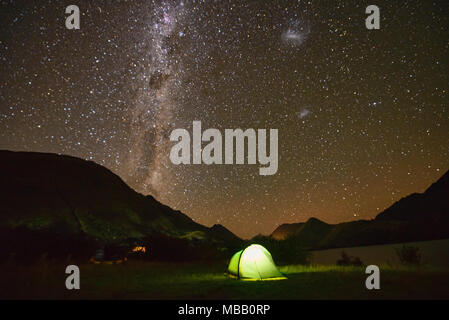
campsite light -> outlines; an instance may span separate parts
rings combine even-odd
[[[133,252],[138,252],[145,253],[146,251],[146,247],[144,246],[137,246],[133,248],[132,251]]]

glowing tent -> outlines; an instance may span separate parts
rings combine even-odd
[[[241,279],[254,279],[259,280],[282,279],[286,279],[277,268],[268,250],[262,246],[257,244],[253,244],[244,249],[239,251],[232,256],[228,268],[228,273]]]

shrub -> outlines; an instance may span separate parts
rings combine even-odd
[[[259,244],[265,247],[271,254],[275,263],[278,265],[297,264],[309,264],[311,255],[310,251],[306,251],[302,245],[295,238],[291,237],[284,240],[276,240],[270,237],[262,236],[256,236],[251,240],[249,244]]]
[[[137,254],[130,255],[131,258],[153,261],[176,262],[207,261],[225,259],[229,254],[226,250],[220,247],[220,251],[215,243],[209,242],[204,243],[191,240],[162,235],[153,235],[139,240],[139,246],[143,246],[146,247],[146,252]]]
[[[417,247],[404,245],[400,248],[395,248],[396,253],[401,263],[405,265],[420,265],[421,263],[421,255],[419,251],[419,247]]]
[[[341,258],[337,260],[336,264],[340,266],[363,266],[363,263],[359,257],[351,256],[350,256],[344,251],[342,251],[341,254]]]

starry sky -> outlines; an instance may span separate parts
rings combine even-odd
[[[447,1],[180,1],[135,0],[17,1],[0,1],[0,149],[61,153],[92,160],[112,170],[138,192],[154,195],[161,202],[182,211],[198,222],[210,226],[219,222],[241,237],[270,233],[281,223],[302,222],[313,216],[329,223],[372,218],[395,201],[413,192],[422,192],[449,168],[449,112],[448,85],[449,7]],[[279,129],[279,169],[274,176],[260,176],[259,165],[173,165],[169,159],[171,131],[177,128],[191,129],[193,120],[201,120],[203,128]],[[379,5],[381,16],[380,30],[366,30],[364,9],[371,4]],[[72,4],[78,5],[81,12],[80,30],[68,30],[65,26],[65,7]]]

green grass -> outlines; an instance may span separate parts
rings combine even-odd
[[[284,266],[279,269],[288,276],[288,280],[270,281],[242,281],[230,278],[225,275],[226,263],[180,263],[156,263],[133,261],[120,265],[103,265],[85,264],[79,265],[81,274],[81,289],[69,291],[65,287],[65,267],[68,263],[52,263],[44,259],[31,267],[19,267],[6,262],[0,268],[0,298],[7,299],[25,298],[34,299],[243,299],[449,299],[449,270],[441,269],[381,266],[381,289],[369,291],[365,287],[365,268],[355,267],[327,266]]]

